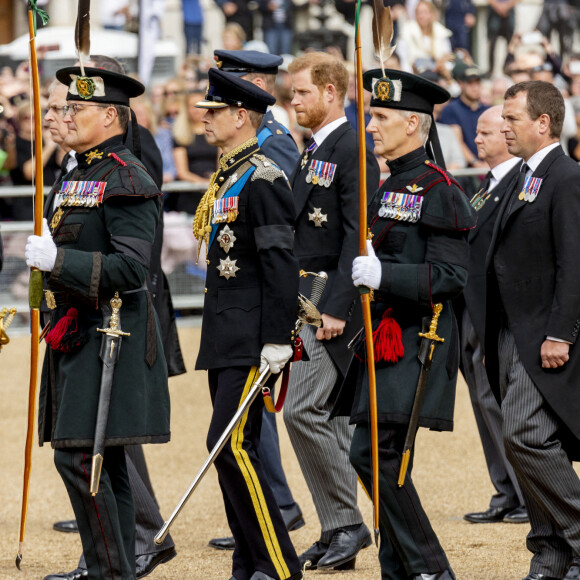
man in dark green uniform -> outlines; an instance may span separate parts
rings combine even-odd
[[[467,232],[475,225],[470,207],[462,191],[447,173],[429,160],[425,148],[432,122],[433,104],[445,102],[449,96],[445,90],[426,80],[404,72],[372,70],[364,74],[364,88],[372,92],[371,117],[367,130],[374,136],[375,152],[386,160],[392,173],[370,202],[368,212],[372,241],[368,243],[368,256],[355,258],[353,265],[353,284],[374,289],[372,315],[374,327],[378,409],[380,550],[379,556],[383,580],[450,580],[455,578],[444,552],[421,505],[409,470],[403,487],[397,486],[401,457],[421,368],[418,356],[421,340],[419,332],[428,330],[435,303],[444,303],[436,333],[446,341],[436,346],[418,425],[437,430],[452,430],[453,412],[459,350],[456,325],[449,300],[463,289],[467,279],[468,251]],[[372,490],[371,444],[369,417],[368,377],[366,368],[362,364],[350,419],[356,426],[350,453],[351,461],[368,491]]]
[[[214,447],[251,387],[268,364],[274,374],[279,373],[291,356],[298,290],[298,264],[293,252],[294,205],[291,191],[282,170],[260,152],[256,132],[268,107],[275,99],[254,84],[217,69],[210,69],[207,97],[196,106],[208,109],[203,119],[207,140],[222,149],[219,167],[197,209],[193,229],[200,243],[205,242],[207,249],[207,274],[200,349],[195,369],[207,370],[213,411],[207,439],[208,450]],[[258,397],[246,412],[227,443],[215,461],[229,525],[235,540],[232,569],[232,580],[278,580],[303,578],[299,562],[274,495],[266,479],[258,451],[264,399]]]
[[[39,444],[50,441],[55,450],[55,464],[66,486],[79,527],[89,578],[135,579],[135,517],[124,452],[124,445],[167,442],[170,438],[167,372],[157,321],[145,282],[160,209],[161,193],[139,160],[124,147],[123,140],[130,119],[129,99],[145,92],[142,84],[124,75],[94,68],[71,67],[58,71],[57,78],[69,87],[65,120],[69,126],[66,144],[77,152],[78,166],[57,183],[60,204],[41,236],[30,236],[26,250],[27,264],[46,272],[47,302],[52,309],[39,400]],[[98,415],[103,370],[100,354],[103,336],[96,328],[108,328],[112,311],[110,301],[117,291],[121,297],[120,324],[125,333],[113,373],[108,416]],[[103,464],[98,493],[92,498],[89,488],[96,422],[106,420]]]

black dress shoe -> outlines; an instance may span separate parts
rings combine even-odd
[[[555,577],[549,576],[539,573],[531,573],[522,580],[559,580],[559,579]]]
[[[318,561],[317,568],[322,569],[331,568],[347,564],[354,559],[360,550],[371,545],[372,541],[370,532],[364,523],[353,529],[341,528],[335,531],[326,554]]]
[[[57,531],[68,533],[79,533],[77,522],[73,519],[74,520],[58,521],[53,524],[53,529]]]
[[[88,578],[88,572],[86,569],[78,568],[73,571],[68,573],[64,573],[52,574],[47,576],[42,580],[80,580],[84,578]]]
[[[580,558],[574,558],[572,564],[563,580],[580,580]]]
[[[280,508],[281,513],[285,524],[288,531],[293,531],[299,529],[305,525],[305,521],[302,514],[301,510],[298,504],[294,503],[291,507]]]
[[[287,508],[280,508],[281,513],[288,531],[294,531],[304,526],[305,522],[300,507],[296,503]],[[234,550],[235,546],[235,542],[234,538],[230,536],[231,537],[215,538],[211,539],[208,544],[211,547],[222,550]]]
[[[156,553],[137,556],[136,561],[136,578],[142,578],[150,574],[158,565],[166,563],[173,559],[178,554],[173,546],[162,551]]]
[[[498,508],[490,508],[484,512],[479,512],[469,513],[464,515],[464,519],[472,523],[493,523],[502,522],[507,514],[513,511],[514,507],[508,508],[496,507]]]
[[[230,537],[215,538],[211,539],[208,543],[209,546],[215,549],[224,550],[234,550],[235,546],[235,542],[234,538],[230,536]]]
[[[414,576],[412,580],[455,580],[455,575],[448,569],[441,572],[435,573],[433,574],[429,573],[425,573]]]
[[[519,506],[505,515],[503,521],[507,523],[529,523],[529,518],[527,510],[525,506]]]
[[[312,570],[316,570],[319,561],[326,553],[330,545],[317,540],[310,548],[300,555],[298,557],[302,568]]]

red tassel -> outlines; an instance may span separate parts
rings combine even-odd
[[[393,308],[388,308],[383,315],[382,319],[378,327],[373,333],[374,348],[376,361],[383,361],[395,363],[404,355],[404,349],[402,341],[402,334],[400,326],[393,317]]]
[[[428,160],[427,161],[426,159],[425,164],[430,167],[434,170],[441,174],[444,178],[448,186],[450,186],[452,182],[450,178],[446,172],[441,168],[435,165]]]
[[[127,165],[127,163],[121,159],[118,155],[113,152],[109,153],[108,156],[112,158],[120,164],[121,166],[126,167]]]
[[[45,342],[54,350],[59,350],[67,353],[72,351],[81,344],[81,337],[78,328],[78,312],[76,308],[69,308],[66,315],[60,319],[51,331],[45,336]]]

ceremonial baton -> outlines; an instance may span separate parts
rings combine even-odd
[[[418,358],[422,366],[419,377],[407,433],[404,445],[398,482],[398,486],[403,487],[412,449],[414,444],[420,414],[424,397],[425,390],[434,352],[437,342],[444,342],[444,338],[439,337],[436,333],[439,317],[443,307],[440,302],[433,307],[433,314],[428,333],[420,332],[419,335],[422,339],[419,351]]]
[[[258,394],[265,386],[268,379],[272,374],[268,365],[267,365],[234,415],[212,450],[195,478],[167,521],[162,526],[154,539],[155,544],[159,545],[163,543],[173,523],[225,445],[236,427]],[[316,308],[321,296],[328,277],[324,271],[316,274],[301,272],[301,277],[311,274],[315,276],[313,283],[310,301],[300,294],[298,298],[298,318],[295,324],[295,334],[297,335],[306,324],[321,326],[321,317]]]
[[[97,413],[93,450],[90,486],[90,492],[94,497],[98,492],[98,490],[104,455],[104,449],[113,381],[114,369],[119,357],[122,338],[131,334],[123,332],[120,325],[120,309],[123,303],[116,291],[114,296],[110,301],[112,311],[108,327],[103,329],[97,328],[97,331],[103,333],[100,355],[103,364]]]

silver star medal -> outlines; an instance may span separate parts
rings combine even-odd
[[[325,214],[321,213],[321,208],[314,208],[314,212],[308,214],[309,218],[309,221],[313,221],[316,228],[317,227],[322,227],[322,222],[327,222],[327,214]]]
[[[234,243],[237,239],[230,227],[226,225],[221,231],[218,236],[217,239],[221,247],[227,254],[232,247],[233,247]]]
[[[227,281],[231,277],[236,277],[236,272],[240,270],[236,265],[237,260],[232,260],[228,257],[224,260],[220,258],[220,264],[217,268],[220,273],[220,277],[225,277]]]

